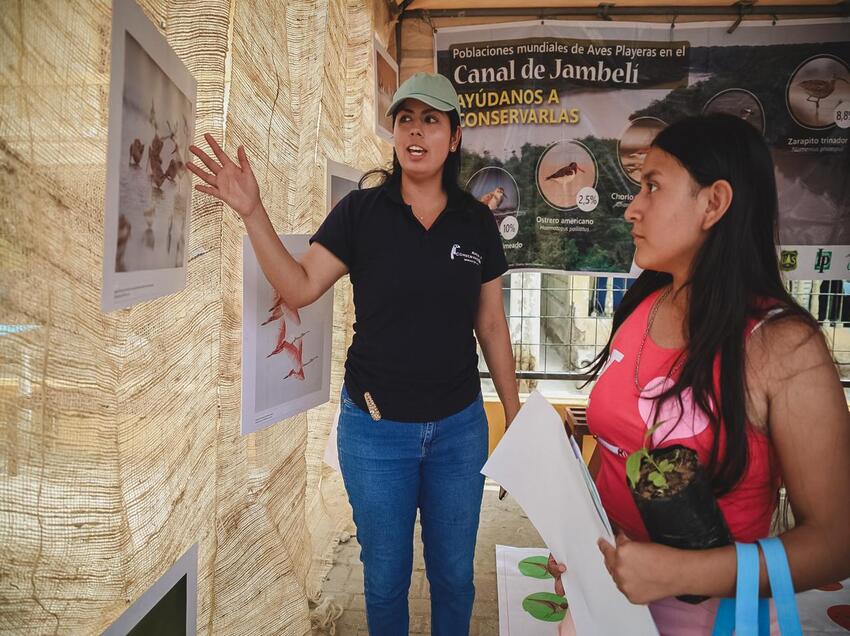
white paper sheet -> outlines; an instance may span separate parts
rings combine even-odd
[[[576,457],[565,434],[563,422],[553,407],[537,392],[533,392],[481,471],[502,485],[521,506],[557,560],[567,565],[568,571],[562,578],[578,636],[657,636],[657,630],[647,607],[631,604],[616,587],[604,566],[604,561],[597,545],[598,538],[605,537],[613,542],[613,537],[598,514]]]
[[[499,612],[499,636],[575,636],[575,628],[569,611],[562,622],[550,622],[534,618],[531,614],[523,609],[522,603],[529,595],[540,592],[554,593],[554,582],[552,578],[539,579],[527,576],[520,571],[519,564],[524,559],[535,556],[548,557],[548,548],[519,548],[496,545],[496,566]]]

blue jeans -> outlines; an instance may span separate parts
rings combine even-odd
[[[420,423],[399,422],[383,419],[376,422],[353,402],[343,387],[338,431],[338,452],[343,477],[353,511],[364,570],[364,589],[368,627],[371,636],[408,636],[408,592],[412,570],[414,522],[419,507],[426,569],[431,595],[431,627],[433,636],[468,635],[475,590],[473,580],[473,561],[484,480],[480,471],[488,455],[488,427],[481,396],[456,414],[434,422]]]

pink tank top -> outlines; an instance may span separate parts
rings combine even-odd
[[[695,450],[704,466],[708,464],[714,433],[705,414],[694,405],[689,388],[682,395],[683,417],[676,399],[667,400],[659,414],[652,398],[670,387],[673,381],[667,377],[680,350],[662,348],[648,336],[641,354],[638,382],[643,391],[639,392],[635,385],[635,362],[647,324],[651,308],[660,292],[655,292],[645,299],[621,325],[614,337],[608,362],[598,378],[589,398],[587,417],[589,429],[599,440],[601,461],[596,483],[605,509],[612,521],[632,539],[649,541],[648,535],[626,482],[625,462],[628,455],[642,446],[644,434],[656,420],[666,421],[653,434],[651,448],[680,444]],[[772,445],[767,435],[748,425],[749,463],[743,477],[732,491],[720,498],[718,502],[735,541],[751,542],[767,536],[780,482]],[[748,328],[748,334],[757,326],[754,321]],[[721,430],[721,450],[724,435]],[[715,377],[719,367],[715,364]]]

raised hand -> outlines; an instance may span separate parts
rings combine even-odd
[[[243,146],[239,147],[237,151],[238,164],[231,160],[211,135],[207,132],[204,136],[218,161],[213,159],[197,146],[191,145],[189,148],[211,172],[207,172],[189,162],[186,167],[208,185],[199,184],[194,187],[199,191],[214,196],[228,205],[243,218],[249,217],[260,204],[259,188]]]

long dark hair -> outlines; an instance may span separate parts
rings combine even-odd
[[[460,185],[459,180],[461,165],[462,136],[456,146],[454,151],[450,151],[443,165],[442,182],[443,188],[450,200],[458,200],[467,202],[464,208],[471,208],[470,204],[475,203],[476,199]],[[361,178],[358,185],[359,188],[381,185],[395,185],[400,188],[402,169],[395,151],[393,150],[392,165],[387,168],[375,168],[365,173]],[[460,124],[460,119],[456,110],[447,111],[450,124],[450,132],[454,132]],[[398,109],[393,115],[393,127],[398,113]]]
[[[768,309],[782,308],[767,320],[798,318],[817,331],[815,319],[796,304],[782,284],[776,250],[778,239],[778,205],[773,163],[764,139],[751,125],[732,115],[716,114],[684,118],[660,132],[651,145],[676,158],[701,188],[723,179],[730,183],[734,197],[725,215],[714,225],[694,258],[688,284],[690,290],[687,317],[687,345],[681,356],[681,372],[672,387],[656,398],[658,407],[667,399],[681,399],[682,390],[691,388],[696,406],[706,413],[715,433],[708,466],[717,495],[726,494],[739,482],[747,467],[749,453],[746,431],[745,331],[750,320],[763,318]],[[615,331],[647,296],[672,282],[671,274],[648,270],[643,272],[625,295],[613,318],[612,336],[591,367],[591,377],[596,377],[607,359]],[[714,367],[719,360],[719,383],[715,386]],[[721,425],[726,437],[721,449]]]

